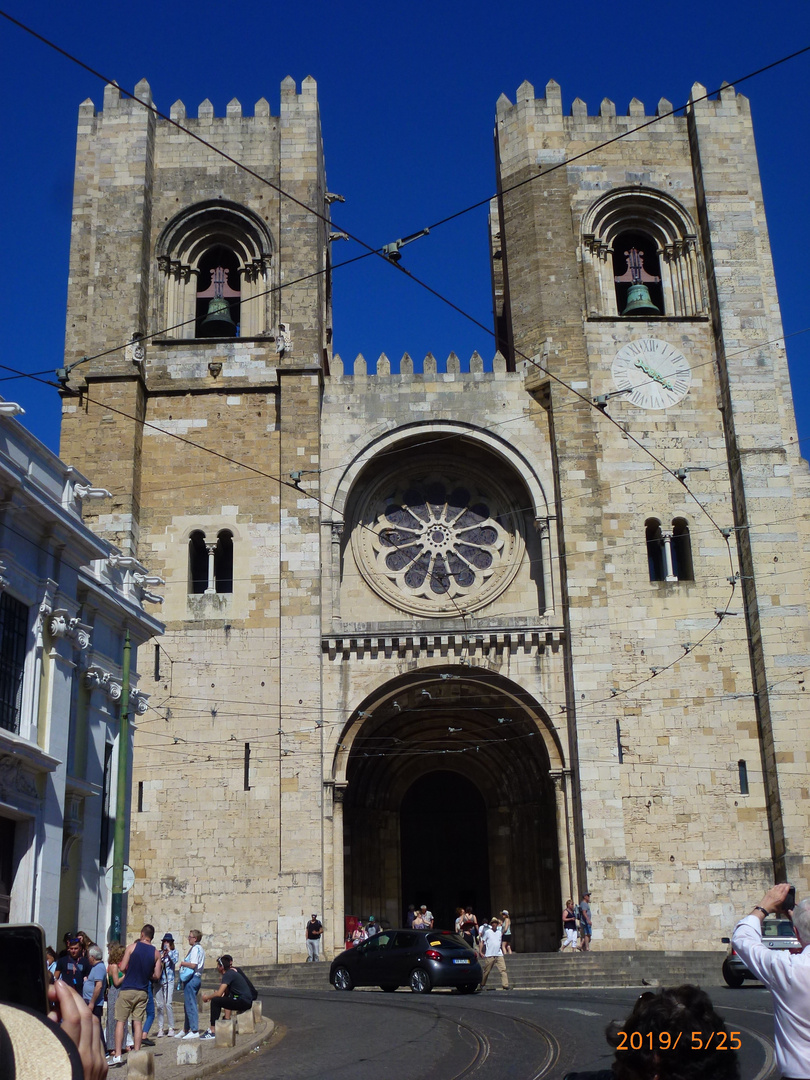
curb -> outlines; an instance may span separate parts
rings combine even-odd
[[[199,1065],[178,1065],[175,1060],[159,1062],[155,1059],[154,1080],[174,1080],[179,1077],[185,1080],[200,1080],[200,1078],[213,1076],[229,1066],[234,1064],[255,1051],[259,1047],[270,1041],[279,1029],[272,1019],[265,1017],[262,1022],[263,1028],[240,1045],[226,1050],[220,1050],[217,1056]],[[122,1080],[128,1075],[128,1071],[111,1070],[110,1077],[118,1073]]]

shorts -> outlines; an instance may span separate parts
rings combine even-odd
[[[135,1022],[143,1023],[146,1017],[147,991],[134,989],[120,989],[115,1004],[115,1021],[125,1022],[131,1019]]]
[[[592,937],[592,924],[581,921],[580,924],[580,931],[583,937],[585,936]]]

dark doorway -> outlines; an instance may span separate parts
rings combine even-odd
[[[454,772],[436,771],[422,777],[413,783],[403,798],[400,813],[403,905],[427,905],[434,915],[436,928],[453,929],[456,907],[470,905],[480,921],[490,916],[489,855],[486,806],[478,788],[469,780]]]

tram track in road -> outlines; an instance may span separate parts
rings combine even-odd
[[[413,1074],[428,1080],[500,1080],[507,1075],[515,1080],[539,1080],[548,1075],[560,1058],[560,1045],[552,1032],[542,1025],[498,1008],[479,1007],[468,997],[462,1005],[457,995],[435,994],[429,997],[407,994],[381,996],[364,990],[352,995],[317,992],[316,1000],[310,992],[283,991],[280,995],[267,988],[263,994],[267,1008],[272,1009],[267,998],[276,997],[279,1002],[297,1000],[332,1014],[335,1009],[374,1010],[374,1020],[350,1021],[348,1027],[353,1031],[366,1031],[379,1027],[393,1027],[395,1032],[419,1030],[422,1034],[419,1067]],[[381,1055],[358,1040],[358,1061],[345,1075],[368,1076],[408,1075],[400,1060],[398,1070],[372,1073],[362,1071],[380,1067],[382,1059],[387,1058],[391,1069],[390,1055],[398,1040],[395,1034],[390,1045]],[[325,1076],[329,1073],[302,1070],[300,1058],[295,1069],[273,1073],[280,1077]],[[404,1043],[399,1046],[399,1054],[410,1055]],[[448,1038],[448,1028],[458,1035],[456,1042]],[[432,1049],[435,1055],[432,1064],[427,1064]],[[383,1021],[380,1009],[389,1018]]]

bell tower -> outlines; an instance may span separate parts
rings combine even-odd
[[[653,926],[670,944],[680,933],[677,914],[688,886],[690,902],[711,909],[718,895],[713,873],[722,866],[723,894],[743,898],[752,881],[807,880],[808,804],[791,763],[808,749],[800,692],[775,692],[799,655],[790,644],[807,637],[807,467],[800,455],[748,100],[726,84],[715,97],[696,83],[683,116],[662,98],[650,113],[635,97],[623,116],[607,98],[593,111],[578,97],[564,116],[560,86],[552,79],[541,98],[527,82],[497,104],[496,147],[500,193],[491,226],[498,335],[513,364],[525,363],[526,388],[546,410],[553,447],[567,667],[566,713],[579,874],[601,897],[611,936],[642,939]],[[618,893],[631,900],[638,917],[607,898]],[[759,781],[756,793],[747,780],[752,761]],[[716,864],[705,852],[736,852]]]
[[[284,79],[278,116],[262,98],[248,117],[235,99],[219,117],[206,99],[191,117],[180,100],[171,107],[169,120],[155,114],[148,83],[137,84],[134,101],[107,85],[101,112],[85,101],[79,115],[64,380],[61,453],[114,494],[89,523],[150,573],[163,579],[165,635],[154,649],[155,705],[136,735],[134,781],[140,813],[133,815],[132,860],[140,884],[130,896],[130,919],[177,926],[205,907],[210,891],[233,892],[232,925],[267,957],[274,957],[286,918],[297,926],[305,911],[323,909],[320,825],[305,829],[288,811],[301,799],[317,807],[322,787],[315,753],[319,714],[319,508],[320,398],[330,359],[331,317],[327,194],[315,81]],[[281,702],[294,704],[303,729],[282,740]],[[291,742],[299,745],[302,767],[285,768]],[[289,887],[293,877],[307,883],[304,895]]]

